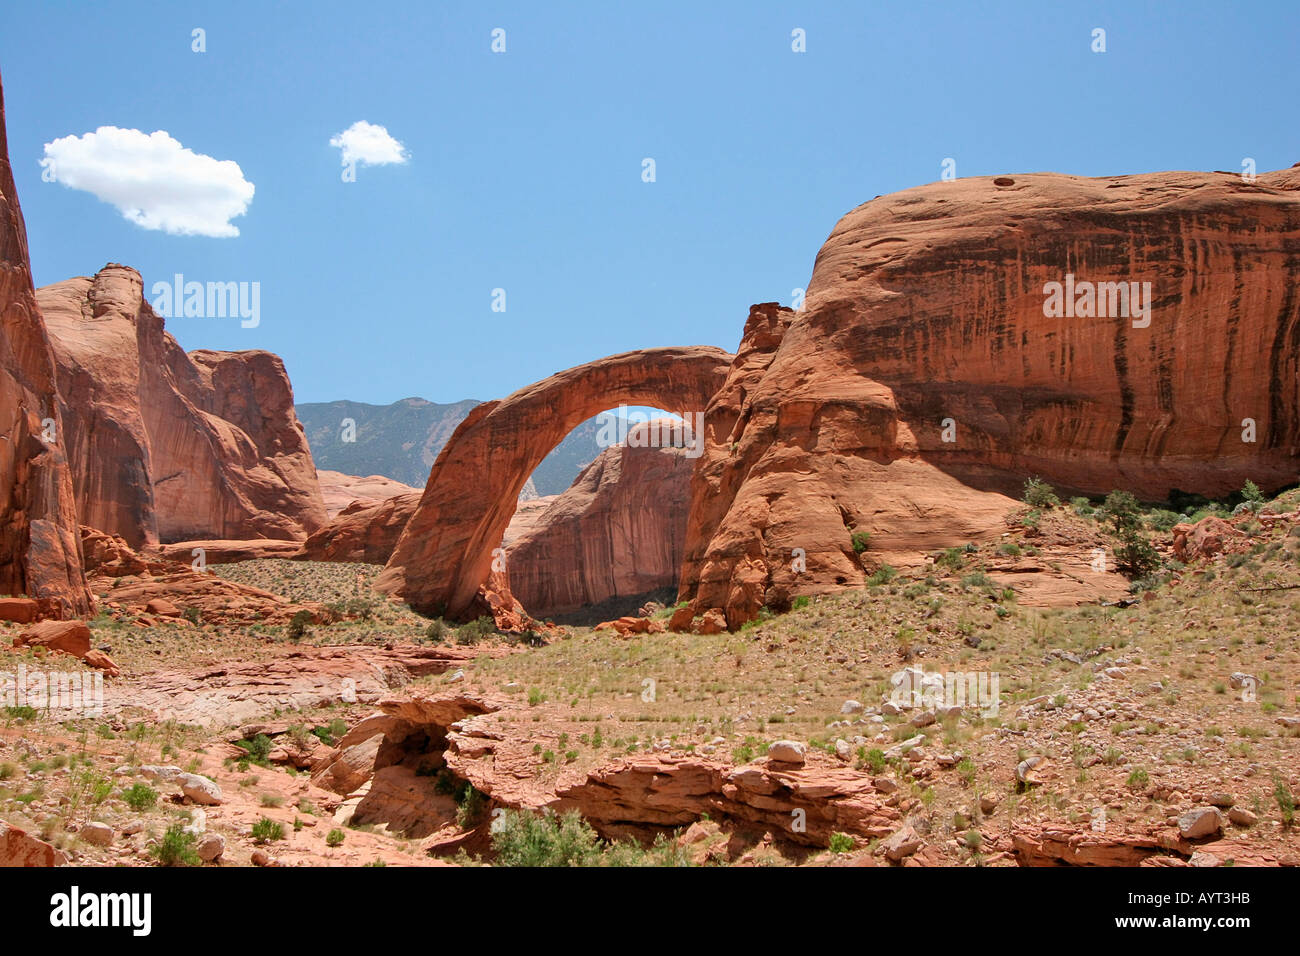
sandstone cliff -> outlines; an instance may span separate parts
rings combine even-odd
[[[152,547],[160,541],[261,538],[301,539],[325,523],[326,515],[308,445],[293,410],[291,387],[280,358],[263,351],[223,352],[200,350],[187,356],[143,297],[141,276],[131,268],[111,263],[92,278],[75,278],[40,289],[36,295],[46,316],[56,360],[61,409],[82,523],[121,536],[133,547]]]
[[[556,497],[531,527],[507,545],[507,573],[511,592],[531,614],[543,617],[601,603],[612,598],[637,596],[663,587],[676,587],[684,548],[693,462],[682,448],[634,447],[625,444],[607,449],[581,473],[570,489]]]
[[[706,451],[696,475],[681,589],[696,612],[723,607],[733,627],[794,595],[863,584],[866,571],[886,558],[993,535],[1027,476],[1039,475],[1066,492],[1101,494],[1118,487],[1157,501],[1176,489],[1220,496],[1251,479],[1267,490],[1295,482],[1300,467],[1300,168],[1243,180],[1236,174],[1179,172],[1094,179],[1045,174],[941,182],[874,199],[842,218],[818,255],[803,312],[756,306],[726,384],[706,412]],[[1099,314],[1099,302],[1051,317],[1048,283],[1135,283],[1149,291],[1147,314]],[[851,543],[854,532],[872,535],[861,558]]]
[[[80,540],[71,472],[66,461],[51,346],[34,294],[25,227],[15,190],[8,154],[4,118],[3,91],[0,87],[0,594],[27,594],[49,601],[49,610],[78,615],[88,614],[91,604],[81,567]]]

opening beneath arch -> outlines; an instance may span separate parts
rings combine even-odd
[[[621,406],[605,410],[573,428],[533,472],[502,538],[500,556],[512,594],[534,618],[583,627],[638,612],[647,604],[671,605],[675,601],[684,548],[695,435],[679,413],[646,406]]]

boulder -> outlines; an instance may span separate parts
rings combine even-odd
[[[14,640],[14,647],[41,647],[51,651],[59,651],[82,659],[91,651],[91,633],[85,622],[76,620],[69,621],[43,621],[20,633]]]
[[[199,840],[196,847],[196,851],[200,859],[207,863],[215,862],[221,858],[225,850],[225,841],[223,837],[214,833],[207,833]]]
[[[176,780],[179,784],[185,797],[198,804],[205,806],[215,806],[223,803],[223,797],[220,787],[211,779],[201,775],[190,773],[182,773]]]
[[[112,844],[115,834],[113,828],[107,824],[99,822],[91,822],[81,828],[79,835],[82,840],[96,846],[105,847]]]
[[[787,740],[780,740],[771,744],[768,749],[768,756],[770,761],[800,766],[804,765],[806,758],[806,747],[802,742]]]
[[[23,830],[0,821],[0,867],[50,867],[63,865],[68,862],[66,855],[48,843],[30,835]]]
[[[36,621],[39,613],[39,605],[37,601],[27,598],[0,598],[0,621],[5,621],[23,624],[29,624]]]
[[[1217,837],[1221,833],[1224,823],[1223,815],[1213,805],[1191,809],[1178,818],[1178,827],[1179,833],[1184,839],[1193,840]]]

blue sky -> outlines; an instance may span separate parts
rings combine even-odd
[[[1049,170],[1093,176],[1177,168],[1239,170],[1244,156],[1266,171],[1300,161],[1294,97],[1300,86],[1300,3],[1140,3],[332,3],[43,3],[8,0],[0,12],[0,48],[10,145],[38,285],[93,272],[110,260],[132,265],[151,283],[183,273],[188,280],[260,282],[261,325],[243,329],[236,318],[174,318],[167,325],[186,348],[266,348],[284,357],[299,401],[494,398],[570,365],[628,349],[677,344],[736,346],[750,303],[789,299],[808,280],[817,250],[841,215],[871,197],[938,179],[946,156],[962,176]],[[194,152],[236,162],[257,191],[233,238],[175,235],[138,226],[90,193],[41,179],[44,144],[104,126],[164,131]],[[407,163],[359,167],[355,182],[341,182],[340,152],[328,140],[359,120],[384,126],[409,152]],[[490,51],[492,29],[506,30],[506,53]],[[191,30],[205,29],[207,52],[191,52]],[[1106,29],[1106,53],[1090,50],[1095,27]],[[790,50],[795,28],[806,31],[806,53]],[[641,181],[645,157],[656,160],[656,182]],[[496,288],[506,289],[506,312],[491,311]]]

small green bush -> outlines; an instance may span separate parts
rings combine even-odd
[[[1031,477],[1025,483],[1022,499],[1025,504],[1035,509],[1042,509],[1054,507],[1059,505],[1059,500],[1051,485],[1035,477]]]
[[[335,828],[330,830],[325,839],[327,846],[332,847],[337,847],[342,845],[345,840],[345,833],[340,829]]]
[[[505,810],[493,825],[492,843],[497,865],[511,867],[564,867],[585,866],[593,864],[600,853],[598,836],[575,810],[558,816],[552,812],[537,814],[525,811]]]
[[[841,854],[850,852],[854,846],[854,838],[846,833],[836,832],[831,835],[829,842],[829,848],[833,854]]]
[[[285,839],[283,824],[266,817],[262,817],[253,826],[251,831],[254,843],[264,844]]]
[[[169,827],[157,843],[150,847],[149,854],[163,866],[192,866],[199,865],[201,861],[195,848],[196,840],[195,835],[185,830],[183,823],[176,823]]]
[[[137,782],[131,787],[123,791],[122,797],[129,807],[138,812],[143,812],[155,806],[159,796],[159,792],[143,783]]]
[[[311,612],[304,609],[297,612],[292,617],[288,626],[288,636],[291,640],[296,642],[302,640],[305,636],[307,632],[307,626],[312,620],[312,616]]]

